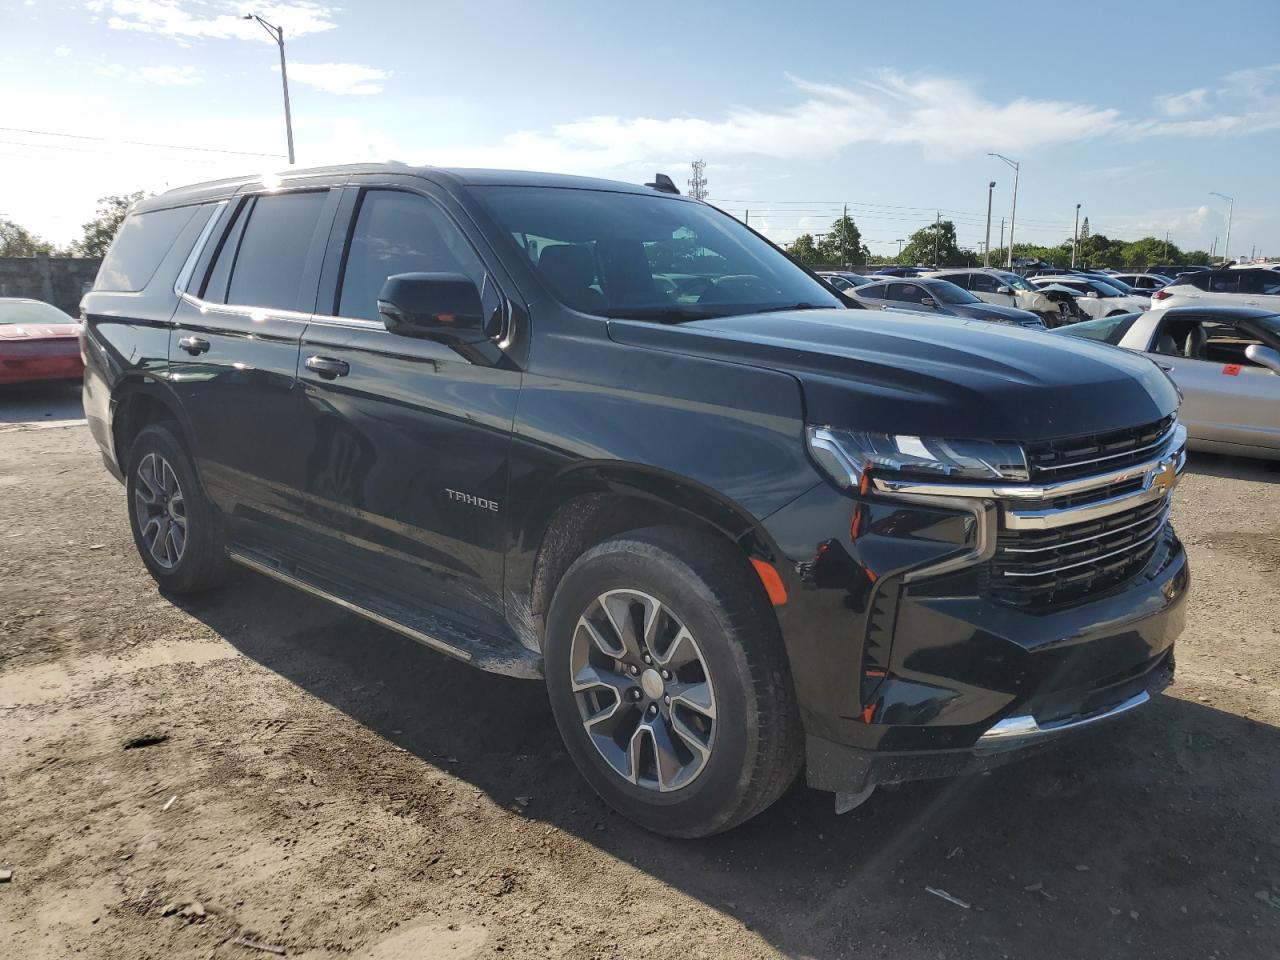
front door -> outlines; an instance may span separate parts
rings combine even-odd
[[[293,491],[299,483],[297,430],[302,407],[296,377],[300,337],[314,306],[319,265],[337,203],[337,191],[311,189],[242,196],[229,205],[174,316],[169,351],[172,384],[190,418],[196,463],[210,496],[229,521],[231,540],[253,544],[275,538],[298,511]]]
[[[487,315],[501,325],[507,299],[458,222],[435,199],[411,190],[348,187],[351,229],[341,215],[334,232],[345,239],[345,255],[328,259],[337,275],[332,295],[303,334],[299,375],[304,395],[304,422],[300,433],[306,522],[317,550],[309,560],[333,566],[379,590],[462,623],[488,624],[501,619],[508,476],[508,449],[522,374],[498,349],[466,357],[437,342],[391,334],[379,318],[376,299],[387,276],[411,272],[452,272],[472,277],[481,291]]]

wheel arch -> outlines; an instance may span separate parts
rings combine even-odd
[[[170,422],[177,427],[177,438],[189,455],[191,451],[189,439],[191,435],[190,424],[176,395],[165,383],[148,377],[136,376],[121,381],[112,392],[111,438],[116,462],[122,472],[127,469],[129,449],[139,432],[151,423]]]

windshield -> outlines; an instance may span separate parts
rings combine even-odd
[[[1141,314],[1137,313],[1130,313],[1088,321],[1078,322],[1057,330],[1055,332],[1071,336],[1117,345]]]
[[[1116,277],[1111,277],[1103,281],[1104,285],[1112,287],[1127,295],[1135,293],[1134,288],[1126,282],[1122,281]]]
[[[1000,281],[1014,289],[1026,292],[1038,292],[1038,288],[1021,276],[1011,273],[1003,272],[996,275]]]
[[[948,304],[966,304],[983,303],[980,299],[952,282],[943,280],[937,280],[929,282],[927,286],[929,294],[939,301]]]
[[[1126,295],[1123,291],[1109,282],[1105,282],[1091,278],[1086,282],[1103,297],[1117,297]]]
[[[50,304],[41,301],[19,300],[0,300],[0,324],[16,324],[41,325],[73,323],[77,321]]]
[[[657,193],[643,194],[566,188],[497,186],[472,189],[528,258],[556,297],[570,308],[600,316],[674,321],[783,309],[845,307],[837,295],[733,218],[707,205]]]

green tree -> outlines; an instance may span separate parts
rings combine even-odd
[[[1184,252],[1184,258],[1181,262],[1185,264],[1191,264],[1206,265],[1210,263],[1210,252],[1203,250],[1192,250]]]
[[[897,262],[904,265],[933,264],[940,266],[959,266],[971,262],[974,258],[973,252],[959,248],[956,239],[955,223],[949,220],[943,220],[924,227],[912,234],[902,251],[897,258]]]
[[[851,217],[843,215],[834,221],[819,247],[822,262],[843,265],[862,265],[866,263],[869,252],[861,239],[860,231]]]
[[[790,255],[800,263],[811,266],[821,263],[821,254],[813,236],[807,233],[799,236],[793,241],[789,249]]]
[[[1124,265],[1124,249],[1126,245],[1120,241],[1113,241],[1101,234],[1092,234],[1086,238],[1081,238],[1076,266],[1096,269],[1104,267],[1118,268]]]
[[[53,245],[20,225],[6,219],[0,218],[0,256],[11,257],[32,257],[40,253],[52,253]]]
[[[1171,263],[1178,264],[1184,262],[1184,254],[1172,243],[1156,237],[1146,237],[1124,245],[1122,256],[1124,265],[1131,267],[1143,267],[1159,263]]]
[[[132,205],[147,195],[142,190],[132,194],[120,196],[109,196],[100,198],[97,214],[93,219],[83,225],[83,237],[71,245],[71,250],[78,256],[99,258],[104,256],[119,227]]]

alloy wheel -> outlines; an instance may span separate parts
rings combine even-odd
[[[571,684],[585,730],[600,755],[620,777],[642,788],[667,793],[687,786],[703,772],[712,753],[716,732],[716,705],[712,680],[699,646],[680,618],[657,599],[638,590],[622,589],[602,593],[583,613],[575,627],[570,656]]]
[[[154,561],[164,569],[172,569],[181,561],[187,541],[187,520],[185,499],[176,474],[169,462],[160,453],[150,452],[140,461],[135,474],[134,501],[136,520],[142,541]]]

